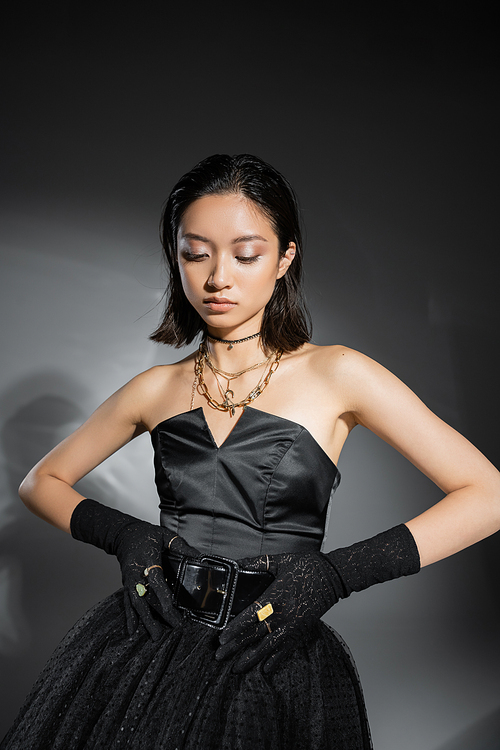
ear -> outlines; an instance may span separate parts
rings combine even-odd
[[[293,260],[295,256],[296,252],[296,243],[290,242],[284,255],[280,258],[279,262],[277,278],[278,279],[284,276]]]

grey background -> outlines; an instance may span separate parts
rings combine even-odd
[[[316,344],[343,343],[374,357],[404,380],[437,413],[472,440],[495,464],[500,464],[496,424],[498,412],[498,63],[494,25],[479,3],[471,7],[436,1],[433,6],[349,3],[343,8],[314,3],[294,9],[278,4],[125,4],[63,5],[7,11],[7,31],[2,44],[3,118],[2,125],[0,457],[0,735],[7,728],[46,658],[77,617],[120,584],[118,565],[98,550],[78,543],[30,515],[17,498],[17,485],[29,468],[126,380],[154,364],[175,361],[181,354],[146,342],[158,318],[164,280],[156,232],[161,206],[175,180],[206,154],[254,152],[284,172],[298,191],[307,230],[307,295],[314,316]],[[412,577],[369,590],[337,605],[326,618],[348,641],[361,673],[376,750],[489,750],[500,747],[499,535]],[[334,500],[328,546],[350,543],[414,516],[439,499],[441,493],[384,442],[357,427],[340,458],[343,481]],[[149,443],[145,435],[107,461],[82,482],[82,492],[154,521],[157,517]],[[314,410],[322,408],[312,393],[304,393]]]

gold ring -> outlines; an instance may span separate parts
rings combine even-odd
[[[145,568],[143,573],[146,577],[148,576],[151,569],[155,568],[159,568],[162,570],[163,570],[162,566],[157,564]]]
[[[272,614],[273,614],[274,611],[271,603],[269,603],[259,609],[256,613],[259,620],[259,621],[263,621]],[[260,603],[256,602],[258,603],[260,607]]]
[[[147,584],[139,583],[137,583],[135,587],[137,594],[141,597],[145,596],[147,592]]]
[[[167,549],[170,550],[171,545],[174,540],[180,536],[176,535],[175,536],[171,538],[170,543],[169,541]]]

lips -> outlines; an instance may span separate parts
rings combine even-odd
[[[236,305],[236,303],[224,297],[209,297],[204,299],[204,305],[210,309],[214,311],[224,312],[234,308]]]

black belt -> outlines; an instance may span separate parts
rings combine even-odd
[[[236,561],[213,555],[202,555],[196,558],[187,556],[177,557],[170,554],[164,567],[168,582],[172,589],[175,606],[187,612],[192,619],[215,629],[223,629],[230,618],[236,615],[256,600],[275,579],[271,572],[241,569]]]

